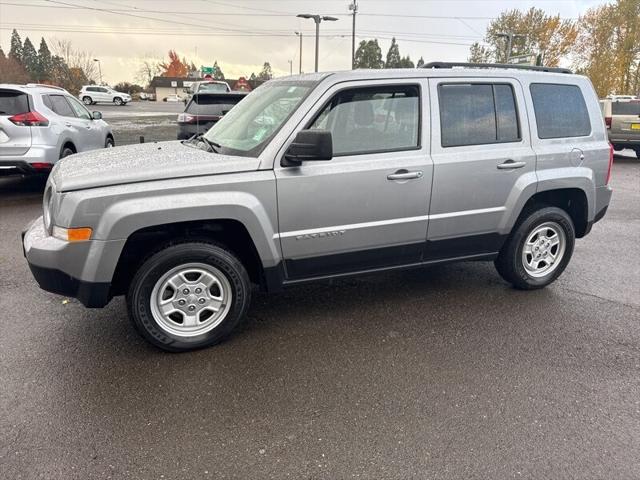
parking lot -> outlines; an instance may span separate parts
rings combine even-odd
[[[19,233],[29,220],[41,214],[42,180],[0,178],[0,305],[2,328],[0,339],[0,430],[4,438],[0,452],[0,478],[92,479],[121,478],[188,479],[221,478],[391,479],[426,478],[636,478],[640,469],[640,163],[631,152],[616,155],[613,177],[614,196],[608,213],[587,238],[578,241],[572,262],[560,280],[547,289],[529,292],[516,291],[501,280],[490,263],[468,263],[297,287],[275,295],[255,294],[247,328],[220,346],[187,354],[163,354],[139,338],[128,323],[124,299],[116,298],[103,310],[87,310],[76,302],[39,290],[22,256]],[[182,105],[134,104],[124,107],[96,106],[114,127],[117,144],[175,138],[175,117]]]

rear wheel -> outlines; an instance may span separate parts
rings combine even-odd
[[[84,96],[82,99],[83,103],[86,105],[92,105],[93,103],[92,98],[88,96]]]
[[[61,159],[69,156],[74,154],[75,153],[73,149],[67,146],[62,149],[60,157]]]
[[[113,148],[115,145],[114,139],[110,136],[106,138],[105,144],[105,148]]]
[[[113,101],[114,104],[119,106],[122,105],[123,105],[123,100],[119,97],[115,97]]]
[[[554,207],[544,207],[531,213],[518,224],[503,247],[495,263],[496,269],[505,280],[520,289],[532,289],[543,288],[557,279],[567,266],[573,251],[575,240],[575,232],[572,220],[564,210]]]
[[[158,252],[145,261],[133,278],[127,297],[127,304],[130,318],[135,328],[147,341],[164,350],[177,352],[206,347],[218,343],[231,334],[244,320],[251,294],[249,277],[242,263],[232,254],[221,246],[208,243],[190,242],[170,246]]]

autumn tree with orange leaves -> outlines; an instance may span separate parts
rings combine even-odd
[[[185,58],[181,59],[174,49],[168,52],[169,62],[160,63],[160,75],[164,77],[187,77],[189,72],[189,65]]]

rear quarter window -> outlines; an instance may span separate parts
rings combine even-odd
[[[539,139],[548,139],[587,136],[591,134],[591,128],[588,110],[581,91],[577,85],[554,84],[543,84],[539,83],[529,85],[534,108]]]
[[[11,116],[29,111],[29,103],[27,94],[20,92],[9,90],[0,90],[0,115],[4,115]]]
[[[640,101],[631,101],[629,102],[612,102],[612,115],[631,115],[640,116]]]

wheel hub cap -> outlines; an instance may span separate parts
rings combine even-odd
[[[522,251],[522,259],[523,265],[527,273],[533,277],[543,277],[548,275],[558,267],[564,255],[566,248],[566,237],[563,229],[556,222],[547,222],[534,228],[526,239]]]
[[[221,271],[207,264],[193,263],[175,267],[162,276],[156,283],[151,293],[151,308],[154,318],[162,329],[171,334],[184,337],[193,337],[210,331],[220,324],[226,316],[230,308],[232,295],[230,283]]]

